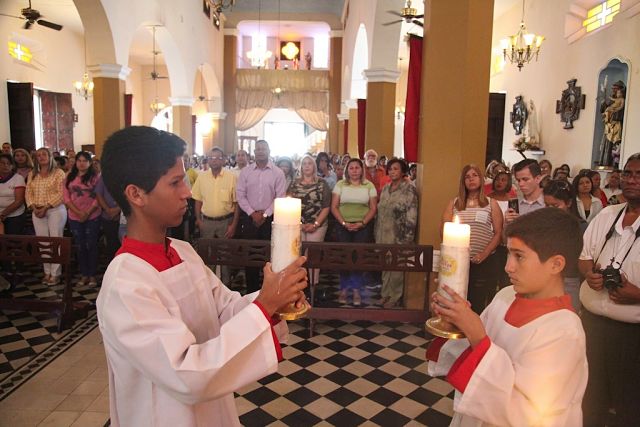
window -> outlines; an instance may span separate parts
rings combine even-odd
[[[587,14],[587,19],[584,20],[582,25],[586,28],[587,33],[595,30],[612,22],[613,18],[619,13],[621,0],[607,0],[589,10]]]

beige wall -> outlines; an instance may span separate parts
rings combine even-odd
[[[640,121],[631,119],[640,116],[640,12],[640,7],[636,6],[633,12],[620,13],[609,27],[588,35],[570,45],[564,36],[565,16],[574,1],[564,0],[551,1],[545,0],[535,0],[526,2],[525,22],[529,31],[544,35],[547,39],[543,44],[539,60],[524,66],[520,73],[515,65],[507,64],[505,70],[491,78],[491,91],[506,91],[506,99],[503,156],[506,161],[512,163],[522,158],[511,148],[516,137],[508,116],[517,95],[522,94],[526,101],[533,99],[537,109],[542,145],[548,159],[556,166],[566,162],[575,170],[586,167],[590,167],[596,105],[598,74],[610,59],[618,56],[630,60],[631,64],[626,104],[623,159],[640,150]],[[574,122],[574,129],[565,130],[555,111],[556,100],[560,99],[561,91],[567,87],[566,80],[577,78],[577,85],[582,87],[582,93],[586,95],[586,108],[580,112],[580,119]],[[499,47],[500,39],[515,32],[521,16],[521,5],[517,4],[494,21],[493,48]],[[630,7],[636,0],[622,1],[623,7]]]

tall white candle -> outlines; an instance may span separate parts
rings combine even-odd
[[[466,300],[467,295],[469,275],[470,261],[469,249],[470,241],[470,226],[466,224],[459,224],[457,216],[454,222],[449,222],[445,223],[443,235],[443,242],[440,253],[439,278],[439,287],[438,292],[445,297],[449,298],[448,294],[441,288],[444,284],[448,286]]]
[[[469,247],[470,243],[470,225],[466,224],[462,224],[458,222],[457,215],[454,219],[454,222],[446,222],[444,226],[443,237],[443,245],[455,247]]]
[[[274,202],[274,219],[273,223],[283,225],[291,225],[300,224],[301,214],[301,199],[289,197],[283,198],[276,198]]]

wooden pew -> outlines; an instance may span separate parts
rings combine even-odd
[[[302,242],[302,253],[308,257],[306,265],[311,278],[311,269],[320,269],[337,272],[348,271],[388,271],[421,272],[425,274],[425,287],[427,286],[429,274],[432,270],[433,247],[425,245],[401,245],[365,243]],[[207,265],[224,265],[236,267],[262,267],[270,258],[271,242],[259,240],[223,239],[199,239],[196,250]],[[313,322],[317,319],[363,320],[379,321],[424,322],[428,315],[426,301],[423,310],[368,308],[334,307],[314,307],[315,294],[318,284],[310,282],[310,296],[312,307],[307,317]]]
[[[7,262],[27,264],[36,264],[53,263],[62,265],[62,280],[64,287],[62,299],[48,299],[44,300],[31,298],[18,298],[10,297],[5,291],[0,299],[0,309],[55,313],[58,318],[57,322],[58,332],[71,327],[77,318],[86,318],[91,304],[87,303],[74,303],[72,297],[73,287],[71,281],[70,267],[71,261],[71,238],[15,235],[0,235],[0,262]]]

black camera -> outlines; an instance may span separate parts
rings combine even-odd
[[[604,286],[609,290],[614,290],[619,287],[622,287],[622,279],[620,269],[616,268],[610,265],[605,268],[598,271],[601,275],[602,273]]]

